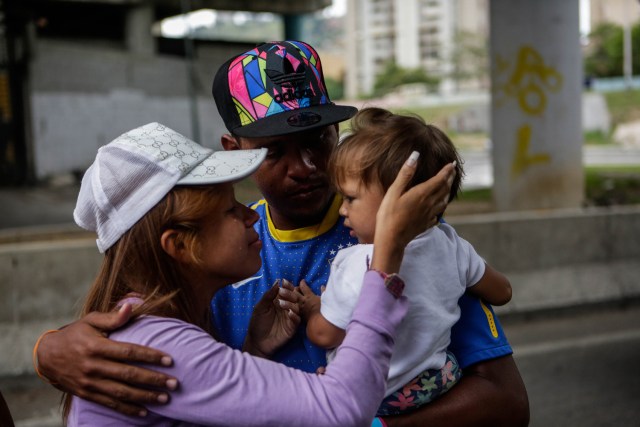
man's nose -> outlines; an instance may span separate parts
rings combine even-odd
[[[313,150],[305,147],[297,147],[292,150],[290,162],[290,174],[296,177],[307,177],[317,171],[317,167],[314,161],[314,155]]]

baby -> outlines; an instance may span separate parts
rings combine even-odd
[[[344,336],[360,293],[362,280],[372,254],[377,211],[386,192],[404,162],[412,152],[418,162],[417,169],[410,186],[426,181],[447,164],[455,162],[457,171],[448,200],[453,200],[459,191],[463,172],[458,154],[452,142],[442,131],[417,117],[400,115],[378,108],[365,108],[353,118],[351,132],[335,149],[329,164],[330,173],[343,199],[340,213],[359,244],[339,251],[332,263],[329,281],[319,301],[303,281],[298,289],[303,294],[302,315],[307,321],[307,335],[313,343],[327,349],[329,362]],[[411,299],[409,312],[399,329],[391,362],[385,398],[378,411],[379,416],[397,414],[414,409],[433,400],[450,389],[462,375],[454,356],[446,350],[450,342],[450,332],[460,315],[458,300],[467,291],[491,305],[504,305],[511,299],[511,286],[506,277],[485,263],[470,244],[459,236],[452,227],[441,219],[443,212],[432,222],[438,225],[427,229],[407,245],[399,274],[405,281],[405,292]]]

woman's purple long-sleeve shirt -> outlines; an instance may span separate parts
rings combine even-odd
[[[210,426],[361,426],[370,424],[383,397],[395,331],[408,309],[405,298],[396,299],[385,289],[382,278],[375,272],[368,272],[365,276],[363,289],[346,336],[334,360],[323,375],[310,374],[240,352],[218,342],[196,326],[175,319],[150,316],[141,317],[127,327],[112,334],[111,339],[150,346],[173,356],[174,364],[171,368],[154,368],[179,379],[179,390],[172,393],[169,404],[148,406],[149,414],[143,418],[129,417],[88,401],[74,397],[67,426],[138,426],[142,425],[167,426],[205,425]]]

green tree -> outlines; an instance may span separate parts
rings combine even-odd
[[[606,77],[619,76],[623,74],[623,30],[621,26],[611,23],[602,23],[596,27],[589,36],[590,44],[589,52],[585,59],[585,74],[598,77]]]
[[[604,23],[597,26],[589,36],[590,46],[585,57],[584,66],[586,74],[597,77],[607,77],[620,76],[624,74],[623,68],[624,54],[624,40],[623,29],[621,26],[611,23]],[[632,73],[635,75],[640,74],[640,21],[632,26],[631,30],[632,48]]]
[[[631,30],[632,48],[632,75],[640,75],[640,20],[634,25],[633,25]]]
[[[342,80],[337,80],[331,77],[325,76],[325,82],[326,88],[330,97],[332,101],[343,99],[344,95],[344,86]]]
[[[487,83],[489,78],[489,68],[488,39],[477,34],[465,31],[458,31],[454,37],[454,47],[451,57],[451,61],[453,65],[453,70],[449,76],[458,84],[467,80],[477,79],[483,83]]]
[[[388,61],[382,71],[376,77],[374,84],[374,96],[381,96],[392,91],[400,86],[405,84],[420,83],[425,84],[429,90],[433,91],[439,83],[440,79],[434,76],[429,75],[423,68],[415,68],[411,69],[398,66],[394,61]]]

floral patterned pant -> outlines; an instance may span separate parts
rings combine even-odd
[[[419,407],[432,401],[448,391],[462,377],[462,372],[455,357],[452,353],[447,352],[447,357],[444,365],[442,369],[435,369],[425,370],[404,386],[384,399],[378,409],[377,416],[397,415],[403,413],[409,412]]]

